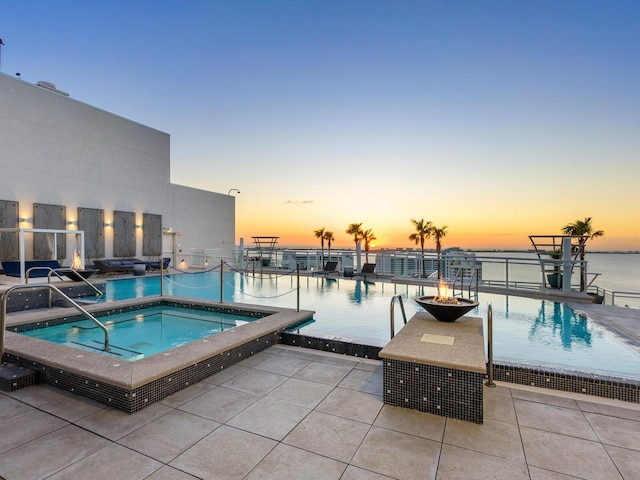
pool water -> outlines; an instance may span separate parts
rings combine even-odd
[[[494,357],[497,363],[506,362],[622,377],[640,380],[640,352],[610,331],[579,315],[566,305],[552,301],[513,296],[479,293],[475,298],[480,305],[468,314],[486,319],[488,304],[492,306],[494,330]],[[392,295],[401,295],[408,319],[423,309],[413,301],[413,297],[437,294],[434,288],[401,284],[315,277],[300,277],[300,308],[315,311],[313,321],[298,329],[301,334],[383,347],[390,338],[390,307]],[[223,301],[236,302],[293,308],[297,307],[296,276],[254,276],[226,272],[223,281]],[[220,272],[204,273],[165,276],[163,294],[220,300]],[[160,281],[158,276],[108,281],[103,301],[124,299],[160,294]],[[401,309],[396,304],[395,311],[396,332],[403,326]]]
[[[63,324],[23,332],[24,335],[88,351],[103,353],[130,361],[138,360],[223,331],[245,324],[254,318],[238,315],[207,311],[201,311],[173,306],[158,306],[125,313],[111,315],[98,318],[107,328],[109,332],[110,352],[104,352],[104,333],[91,319],[85,319]]]

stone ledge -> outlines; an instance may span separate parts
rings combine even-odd
[[[408,362],[412,362],[484,374],[486,373],[486,366],[483,335],[482,318],[465,316],[454,322],[439,322],[427,313],[417,313],[385,347],[379,353],[379,357]],[[425,334],[433,336],[432,339],[453,337],[453,345],[422,341]]]

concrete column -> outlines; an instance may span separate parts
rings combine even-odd
[[[562,288],[563,292],[567,293],[571,292],[571,264],[569,263],[571,260],[571,238],[563,238],[562,251],[563,253],[562,258],[563,262],[562,271]]]
[[[245,266],[244,247],[244,238],[240,238],[240,241],[239,246],[241,258],[240,259],[240,269],[243,270],[244,270]]]

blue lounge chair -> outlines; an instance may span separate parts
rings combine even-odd
[[[147,267],[150,271],[159,270],[160,268],[160,262],[158,261],[154,261],[150,262],[147,262]],[[163,269],[167,269],[169,265],[171,258],[169,257],[163,257],[162,262]]]

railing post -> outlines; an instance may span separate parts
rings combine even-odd
[[[404,323],[406,326],[407,322],[406,315],[402,298],[401,294],[396,294],[392,296],[390,304],[390,338],[393,339],[395,335],[395,310],[394,308],[395,304],[395,300],[398,299],[400,304],[401,310],[403,317]]]
[[[493,329],[492,306],[493,305],[489,304],[487,310],[487,333],[488,331],[487,340],[488,361],[487,370],[488,378],[486,383],[484,384],[488,387],[493,388],[497,386],[493,381]]]
[[[509,258],[506,258],[505,267],[505,278],[506,284],[505,286],[508,290],[509,288]]]
[[[395,296],[393,296],[391,301],[390,308],[390,338],[393,339],[395,335],[395,329],[394,308],[394,304]]]
[[[224,276],[224,262],[221,258],[220,265],[220,303],[223,303],[223,296]]]
[[[164,278],[163,280],[164,274],[164,259],[161,255],[159,264],[160,270],[160,297],[164,296],[163,295],[163,286]]]
[[[296,311],[300,312],[300,266],[301,265],[297,264],[297,276],[296,274],[297,280],[297,309]]]

